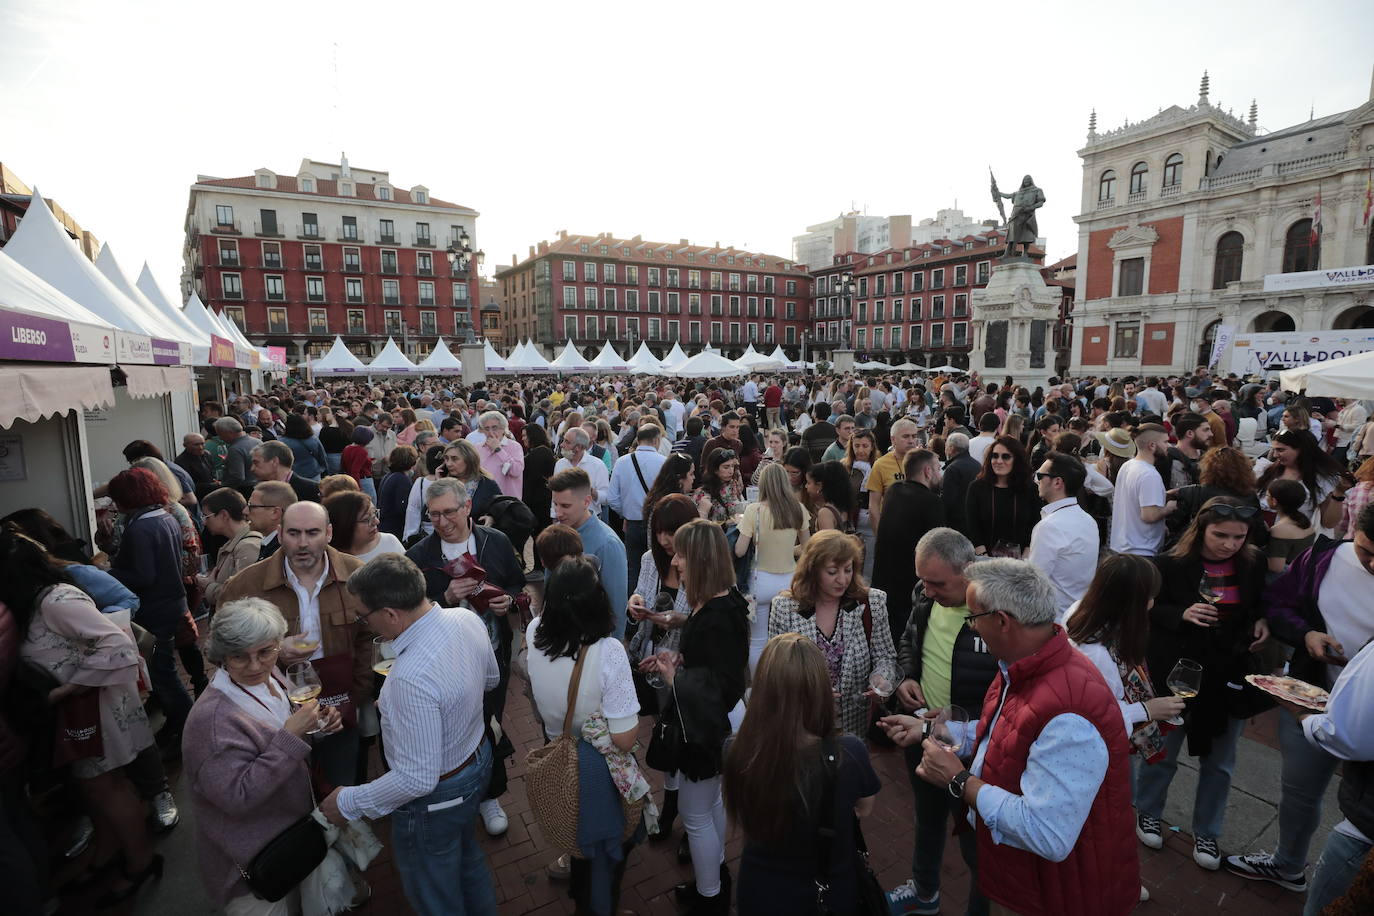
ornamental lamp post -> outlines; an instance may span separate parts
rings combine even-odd
[[[486,256],[482,250],[474,251],[471,247],[471,237],[466,229],[462,229],[457,239],[452,242],[445,252],[451,267],[451,276],[461,275],[466,282],[474,266],[480,267]],[[462,322],[461,331],[457,332],[461,342],[472,342],[475,338],[470,312],[472,299],[469,298],[465,307],[468,311]]]

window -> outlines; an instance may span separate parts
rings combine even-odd
[[[268,332],[277,334],[288,333],[287,311],[283,308],[270,308],[267,310],[268,318]]]
[[[426,191],[420,190],[416,190],[413,195],[414,202],[418,204],[428,204],[428,196]]]
[[[1135,358],[1138,352],[1139,324],[1135,322],[1118,322],[1115,327],[1115,334],[1114,357],[1119,358]]]
[[[932,348],[939,348],[944,346],[944,324],[935,324],[931,325],[930,344]]]
[[[885,275],[880,275],[874,278],[874,295],[878,296],[882,296],[886,295],[886,279]]]
[[[856,333],[856,349],[863,350],[867,348],[867,328],[859,328]]]
[[[320,238],[317,214],[302,212],[302,235],[309,238]]]
[[[746,299],[746,314],[750,317],[757,317],[759,313],[758,311],[759,303],[758,297],[751,296]]]
[[[391,188],[384,186],[377,186],[377,195],[379,200],[392,200],[392,192]]]
[[[680,323],[676,320],[669,320],[667,323],[667,339],[675,341],[679,339],[679,331]]]
[[[1282,272],[1287,273],[1319,269],[1319,243],[1313,238],[1313,221],[1309,218],[1297,221],[1288,229],[1285,240]]]
[[[903,285],[904,275],[900,272],[894,272],[892,275],[891,290],[893,294],[899,294],[903,292]]]
[[[356,217],[348,216],[342,217],[342,238],[350,240],[355,240],[359,238]]]
[[[701,289],[701,270],[689,270],[687,284],[689,289]]]
[[[323,334],[328,333],[327,313],[325,309],[313,308],[308,310],[309,333],[314,334]]]
[[[873,348],[879,350],[884,349],[884,329],[880,327],[873,329]]]
[[[420,311],[420,333],[425,336],[437,336],[437,315],[435,311]]]
[[[398,310],[386,310],[384,313],[384,321],[385,333],[392,335],[401,333],[402,323],[401,312]]]
[[[219,252],[219,265],[224,266],[235,267],[239,266],[239,256],[236,240],[221,239],[218,246]]]
[[[955,274],[954,285],[957,287],[967,286],[968,265],[960,265],[955,267]]]
[[[892,327],[890,335],[890,345],[893,350],[900,350],[902,347],[902,327]]]
[[[303,247],[304,264],[305,270],[323,270],[321,247],[317,245],[307,245]]]
[[[564,282],[571,282],[576,280],[576,275],[575,262],[565,260],[561,262],[562,278]]]
[[[885,300],[877,300],[874,304],[874,321],[881,321],[885,320]]]
[[[365,311],[358,309],[350,309],[347,313],[347,329],[349,334],[362,334],[366,333]]]
[[[924,273],[920,271],[915,271],[911,273],[911,284],[910,288],[912,292],[918,292],[924,289]]]
[[[613,288],[608,288],[603,290],[604,302],[604,307],[609,310],[617,308],[617,291]]]
[[[263,243],[262,250],[263,266],[272,269],[282,269],[282,258],[279,244],[275,243]]]
[[[922,316],[922,299],[917,297],[910,300],[911,306],[910,318],[913,320],[919,320]]]
[[[398,280],[385,279],[382,281],[383,299],[383,304],[390,305],[400,305],[399,284]]]
[[[345,278],[345,285],[346,301],[349,303],[363,303],[363,284],[361,279],[357,278]]]
[[[701,343],[701,322],[694,321],[689,323],[690,333],[690,343]],[[669,321],[670,326],[675,322]]]
[[[1139,296],[1143,293],[1144,270],[1144,257],[1122,259],[1119,264],[1118,296]]]
[[[931,289],[940,289],[944,288],[944,281],[945,273],[944,269],[936,269],[932,271],[931,282]]]
[[[394,220],[389,219],[380,219],[379,241],[388,244],[395,244]]]
[[[565,286],[562,288],[563,298],[563,306],[566,308],[576,308],[578,303],[578,292],[576,287],[570,286]]]
[[[990,271],[990,261],[980,261],[976,267],[976,283],[981,284],[985,284],[989,281]]]
[[[866,301],[862,301],[858,304],[857,311],[857,318],[859,322],[866,322],[868,319],[868,304]]]
[[[419,305],[435,305],[435,284],[431,281],[421,281],[418,283]]]
[[[615,316],[609,316],[605,319],[604,326],[604,330],[606,338],[611,339],[618,339],[618,318]]]
[[[1166,158],[1163,170],[1163,187],[1169,187],[1181,184],[1183,159],[1182,154],[1174,153]]]
[[[730,296],[729,301],[730,314],[733,316],[738,316],[741,314],[740,307],[741,300],[739,296]]]
[[[629,289],[625,291],[625,308],[628,310],[638,310],[639,304],[639,291],[635,289]]]
[[[1148,165],[1142,161],[1135,164],[1132,168],[1130,175],[1130,183],[1129,192],[1131,195],[1142,194],[1146,189],[1146,183],[1148,176]]]
[[[595,262],[583,262],[583,277],[585,282],[596,282],[597,278],[597,266]]]
[[[584,287],[584,307],[591,309],[595,309],[599,307],[598,296],[598,289],[594,287]]]
[[[785,333],[784,338],[787,345],[794,345],[796,341],[796,330],[795,326],[789,325],[785,329]]]
[[[577,336],[577,332],[578,320],[576,316],[566,315],[564,319],[563,335],[567,340]]]
[[[764,311],[763,316],[766,318],[771,318],[775,317],[775,304],[774,299],[770,297],[766,297],[764,300]]]
[[[354,248],[346,248],[343,250],[344,262],[344,271],[357,272],[361,270],[360,257],[360,249]]]
[[[633,285],[639,285],[639,267],[628,264],[625,269],[625,283]]]
[[[736,273],[730,273],[728,279],[729,289],[733,291],[740,291],[740,275]]]
[[[232,206],[224,205],[216,205],[215,209],[217,225],[221,227],[234,228],[233,210]]]
[[[314,184],[314,179],[303,177],[299,179],[299,191],[306,193],[313,193],[315,189]]]
[[[894,299],[892,305],[892,320],[897,321],[903,320],[903,315],[904,305],[902,299]]]
[[[796,319],[796,302],[792,301],[788,301],[785,305],[785,318],[791,320]]]
[[[416,252],[416,266],[417,274],[421,276],[433,276],[433,254],[430,252]]]
[[[381,252],[381,272],[385,274],[390,274],[394,275],[399,273],[397,252],[395,250],[383,249]]]
[[[598,323],[598,318],[595,316],[586,316],[584,320],[585,332],[585,336],[589,339],[595,339],[599,336]]]
[[[932,297],[932,301],[931,318],[944,318],[944,314],[945,296],[939,295]]]
[[[957,347],[968,346],[967,333],[967,322],[955,322],[953,325],[953,332],[952,345]]]
[[[1098,201],[1104,202],[1113,200],[1115,195],[1116,174],[1114,170],[1109,170],[1102,173],[1099,183],[1099,188]]]
[[[922,346],[923,336],[923,325],[912,325],[910,328],[910,346],[914,349],[918,349]]]
[[[324,302],[325,296],[324,277],[306,277],[306,284],[307,300],[313,302]]]
[[[786,283],[785,290],[787,296],[795,296],[797,293],[797,282],[793,279],[789,279]]]
[[[661,294],[657,291],[652,290],[647,292],[647,307],[650,312],[657,312],[661,311]]]
[[[679,270],[675,268],[668,268],[666,271],[666,285],[669,287],[679,287]]]
[[[671,314],[677,314],[681,312],[680,301],[680,294],[675,292],[671,292],[667,294],[667,312]]]
[[[723,281],[723,275],[719,272],[711,272],[709,276],[709,288],[712,290],[718,290],[722,289]]]
[[[270,300],[284,300],[285,298],[283,277],[279,275],[267,275],[264,281],[266,298]]]
[[[953,313],[954,317],[967,317],[967,300],[968,298],[966,294],[956,294],[954,297],[954,308]]]
[[[858,282],[858,295],[862,298],[868,296],[868,277],[861,277]]]
[[[758,292],[758,275],[746,275],[746,291],[751,292]]]
[[[710,328],[711,338],[712,342],[719,343],[723,341],[722,330],[723,325],[722,322],[711,322]]]
[[[1221,236],[1217,242],[1214,269],[1213,289],[1224,289],[1228,283],[1240,280],[1243,257],[1244,239],[1240,232],[1230,231]]]
[[[453,300],[456,307],[461,303],[466,303],[469,299],[469,288],[466,282],[454,282],[452,286]]]
[[[616,264],[607,263],[602,265],[603,278],[603,282],[608,283],[616,283]]]
[[[655,267],[649,267],[647,270],[647,281],[649,285],[654,286],[660,285],[660,269]]]
[[[222,294],[225,299],[242,299],[241,275],[233,273],[222,273],[221,278]]]

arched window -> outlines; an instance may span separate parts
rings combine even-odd
[[[1134,194],[1145,192],[1146,187],[1146,182],[1148,175],[1148,164],[1142,161],[1134,165],[1131,171],[1129,193]]]
[[[1215,260],[1213,289],[1224,289],[1227,283],[1240,280],[1242,267],[1244,240],[1240,232],[1230,231],[1221,236],[1217,243]]]
[[[1183,158],[1181,154],[1175,153],[1166,158],[1163,170],[1163,186],[1168,187],[1180,184],[1182,179],[1182,172]]]
[[[1115,195],[1116,174],[1114,170],[1107,170],[1102,174],[1099,184],[1099,201],[1105,201],[1112,200]]]
[[[1319,246],[1313,239],[1311,218],[1304,218],[1294,223],[1287,232],[1285,240],[1282,273],[1300,272],[1318,269],[1319,257]]]

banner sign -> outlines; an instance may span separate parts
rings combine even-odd
[[[151,338],[152,362],[156,365],[174,365],[189,364],[189,358],[183,358],[182,348],[183,344],[173,341]]]
[[[1273,332],[1242,334],[1236,337],[1232,351],[1229,371],[1243,376],[1255,373],[1263,373],[1279,368],[1290,368],[1370,351],[1374,351],[1374,329],[1351,329],[1349,330],[1294,332]]]
[[[1271,292],[1301,289],[1340,287],[1364,284],[1374,284],[1374,264],[1365,266],[1265,275],[1263,288],[1265,292]]]
[[[285,369],[287,365],[286,348],[279,346],[269,346],[264,348],[270,359],[274,368]]]
[[[1234,337],[1235,326],[1222,324],[1218,328],[1214,340],[1214,344],[1208,362],[1208,368],[1213,370],[1219,363],[1221,358]]]
[[[211,335],[210,363],[214,366],[226,368],[235,368],[234,346],[232,341],[216,335]]]
[[[92,362],[109,364],[114,361],[115,330],[7,309],[0,309],[0,359],[51,362]]]

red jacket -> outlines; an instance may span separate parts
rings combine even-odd
[[[783,397],[783,392],[782,388],[776,385],[771,385],[764,391],[764,406],[767,408],[778,408],[781,404]]]
[[[1062,713],[1076,713],[1095,725],[1108,750],[1108,769],[1074,847],[1065,861],[1055,863],[1027,851],[995,843],[981,818],[977,823],[979,887],[985,896],[1024,916],[1125,916],[1137,907],[1140,883],[1130,783],[1129,746],[1116,701],[1091,662],[1073,648],[1061,628],[1040,651],[1009,666],[1011,683],[984,759],[981,777],[987,783],[1017,794],[1031,746],[1049,720]],[[979,738],[994,714],[1003,690],[1004,675],[999,672],[986,694]]]

